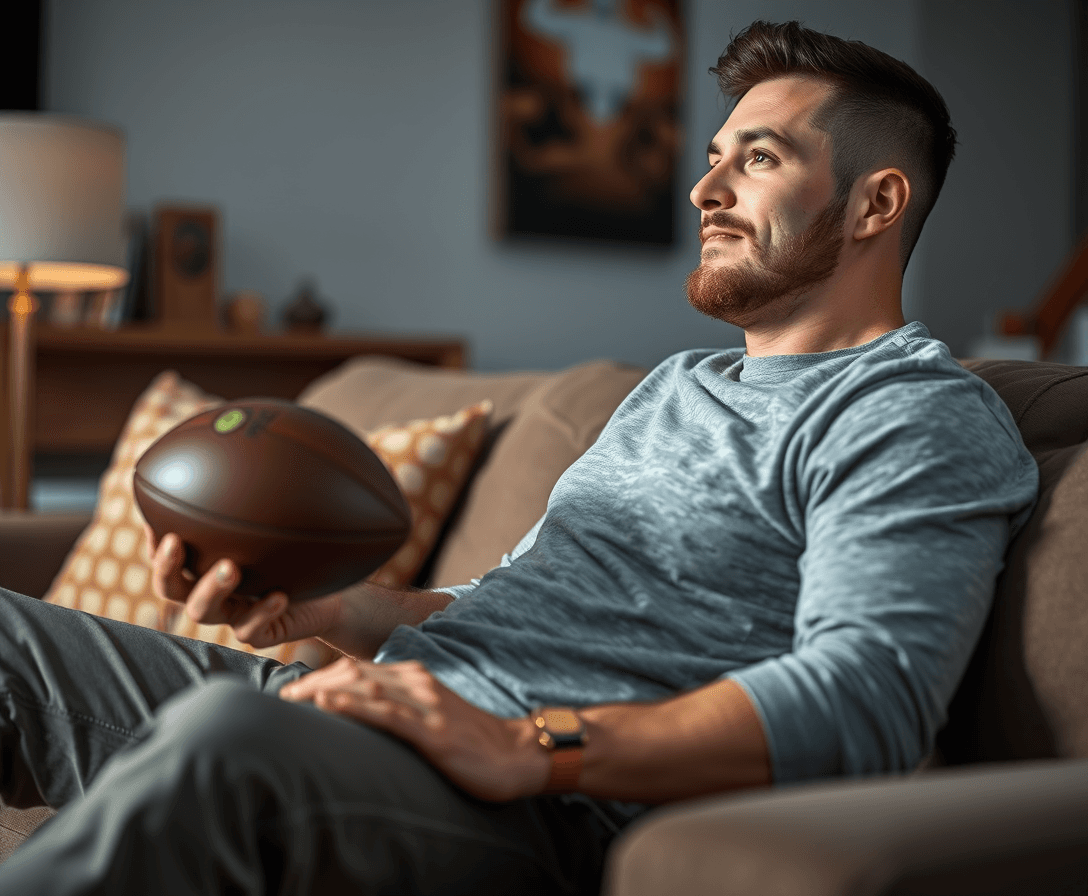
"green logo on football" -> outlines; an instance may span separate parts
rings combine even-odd
[[[214,428],[218,433],[223,434],[231,432],[243,424],[246,418],[246,414],[241,409],[232,409],[220,415],[214,422]]]

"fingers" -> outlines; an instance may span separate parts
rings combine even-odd
[[[192,582],[183,575],[184,552],[180,538],[176,534],[170,533],[163,537],[152,555],[152,587],[158,597],[178,602],[185,602],[192,587]],[[153,534],[148,536],[153,543]]]
[[[275,592],[259,600],[234,620],[232,626],[235,635],[240,641],[259,648],[274,645],[281,640],[277,633],[277,624],[288,608],[288,599],[285,593]],[[284,628],[281,624],[278,628]]]
[[[228,559],[222,559],[193,585],[184,600],[186,612],[192,620],[205,625],[224,623],[232,624],[253,605],[251,600],[233,594],[240,580],[240,572],[236,564]]]
[[[418,729],[420,722],[426,723],[423,714],[413,707],[403,703],[353,689],[349,690],[320,691],[313,701],[315,706],[327,712],[351,717],[359,721],[375,724],[397,735],[405,736]]]
[[[184,547],[179,537],[172,532],[163,536],[152,557],[152,587],[157,596],[186,605],[186,612],[194,621],[204,624],[228,622],[250,607],[250,601],[233,595],[233,590],[241,578],[236,564],[229,560],[222,560],[210,571],[194,583],[194,577],[184,566]]]
[[[142,525],[143,525],[144,534],[149,556],[154,557],[157,547],[157,539],[151,527],[145,520]]]
[[[291,701],[312,701],[320,691],[349,686],[360,680],[362,673],[361,666],[368,665],[345,656],[329,665],[308,674],[281,689],[280,696]]]
[[[156,546],[153,530],[144,522],[145,537],[152,554],[152,587],[157,596],[185,605],[186,615],[203,625],[226,623],[232,625],[239,640],[261,648],[285,641],[285,627],[278,624],[288,607],[287,595],[276,591],[257,601],[233,594],[242,576],[237,564],[224,558],[198,580],[184,566],[184,547],[179,537],[173,533],[166,534]]]
[[[345,657],[330,665],[316,671],[281,689],[280,696],[291,701],[312,701],[322,708],[330,708],[337,700],[352,706],[367,705],[378,709],[380,704],[389,703],[391,707],[401,707],[426,719],[438,706],[441,698],[438,681],[417,662],[375,664]]]

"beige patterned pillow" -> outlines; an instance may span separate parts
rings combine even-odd
[[[187,418],[222,403],[222,399],[206,394],[171,371],[160,374],[136,401],[99,487],[99,501],[92,522],[74,545],[45,600],[111,618],[266,655],[284,662],[302,661],[316,668],[339,655],[316,638],[259,650],[237,642],[228,626],[198,626],[174,603],[161,600],[153,594],[150,581],[150,559],[143,536],[142,519],[132,494],[132,474],[137,460],[155,439]],[[446,518],[467,479],[484,440],[491,407],[488,401],[450,415],[360,434],[396,477],[412,510],[413,525],[408,541],[372,578],[390,586],[410,585],[432,550]]]
[[[186,419],[221,403],[222,399],[206,394],[171,371],[160,374],[136,401],[112,455],[110,465],[100,481],[98,502],[91,523],[75,544],[44,600],[79,609],[98,615],[165,631],[176,608],[153,594],[150,581],[150,561],[143,533],[143,518],[135,504],[131,485],[133,471],[138,458],[159,436]]]

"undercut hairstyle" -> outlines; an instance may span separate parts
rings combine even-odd
[[[779,24],[757,21],[735,36],[710,72],[717,76],[719,87],[726,96],[739,100],[753,86],[772,79],[789,76],[811,77],[831,85],[831,96],[813,114],[813,125],[831,136],[832,166],[838,201],[844,201],[859,177],[886,167],[900,168],[909,180],[912,193],[904,217],[900,258],[904,270],[925,222],[938,197],[955,150],[956,137],[945,102],[938,91],[909,65],[857,40],[846,40],[803,27],[796,21]]]

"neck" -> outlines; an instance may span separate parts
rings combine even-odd
[[[865,344],[906,323],[902,313],[902,279],[897,260],[892,263],[860,259],[860,264],[841,264],[835,275],[805,295],[785,299],[767,306],[765,314],[745,326],[746,351],[749,357],[826,352]]]

